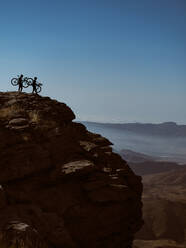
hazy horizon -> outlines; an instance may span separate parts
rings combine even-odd
[[[127,149],[144,154],[161,158],[162,160],[182,163],[186,164],[186,155],[185,151],[186,143],[186,137],[163,136],[146,134],[140,133],[136,133],[131,131],[120,129],[116,127],[111,128],[107,126],[97,125],[94,123],[84,123],[88,130],[92,132],[100,134],[105,137],[109,139],[113,144],[113,148],[119,153],[122,149]]]
[[[10,85],[10,79],[22,73],[26,76],[32,77],[36,76],[43,84],[43,90],[41,94],[49,96],[65,103],[70,106],[80,121],[87,121],[117,123],[139,122],[146,123],[159,123],[173,121],[180,124],[186,124],[186,34],[185,30],[186,20],[186,0],[140,0],[127,1],[117,0],[68,0],[52,0],[30,1],[17,0],[15,1],[2,1],[0,11],[1,32],[0,51],[0,91],[13,91],[17,89]]]
[[[96,121],[80,120],[76,119],[76,121],[83,122],[97,123],[102,124],[134,124],[132,123],[139,124],[158,124],[156,125],[166,123],[171,123],[173,122],[177,124],[178,125],[186,125],[186,123],[181,123],[183,124],[176,122],[173,121],[169,120],[171,121],[161,122],[140,122],[136,121],[132,122],[102,122]]]

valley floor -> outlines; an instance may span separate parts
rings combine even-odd
[[[180,244],[172,240],[135,240],[133,246],[133,248],[184,248],[186,247],[186,243],[184,243]]]
[[[162,173],[155,174],[151,175],[147,175],[143,176],[143,183],[144,187],[143,194],[143,216],[145,223],[141,230],[136,234],[136,239],[133,248],[185,248],[186,246],[186,180],[186,168],[182,169],[174,170]]]

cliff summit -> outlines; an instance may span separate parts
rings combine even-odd
[[[112,152],[111,142],[98,134],[88,132],[84,125],[74,122],[75,116],[71,109],[65,104],[49,98],[31,94],[12,92],[0,93],[0,196],[0,247],[7,248],[51,248],[55,247],[74,248],[104,248],[131,248],[134,235],[142,226],[142,208],[141,199],[142,187],[141,178],[135,175],[124,160],[118,155]]]

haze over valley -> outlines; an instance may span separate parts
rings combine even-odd
[[[152,129],[145,133],[146,124],[140,124],[140,128],[134,128],[134,124],[123,124],[128,126],[125,128],[121,128],[121,124],[107,124],[92,122],[82,122],[86,126],[88,130],[98,133],[108,138],[113,144],[113,148],[119,153],[122,149],[127,149],[131,150],[135,152],[143,153],[147,155],[155,157],[161,161],[168,161],[180,163],[186,163],[186,125],[178,125],[176,126],[176,130],[180,130],[179,135],[176,134],[175,129],[175,125],[168,125],[170,126],[164,124],[167,128],[161,129],[162,124],[156,125],[151,124]],[[180,135],[181,131],[185,135]],[[158,133],[159,129],[161,132]]]

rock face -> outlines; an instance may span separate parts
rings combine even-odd
[[[10,92],[4,93],[0,92],[0,182],[0,247],[7,248],[13,247],[30,248],[50,248],[54,247],[75,248],[96,248],[100,247],[115,248],[132,248],[133,236],[142,226],[142,211],[141,197],[142,189],[141,178],[135,175],[126,163],[120,156],[112,152],[111,143],[99,135],[88,132],[82,124],[73,122],[75,116],[71,109],[63,103],[58,102],[47,97],[23,93]]]

